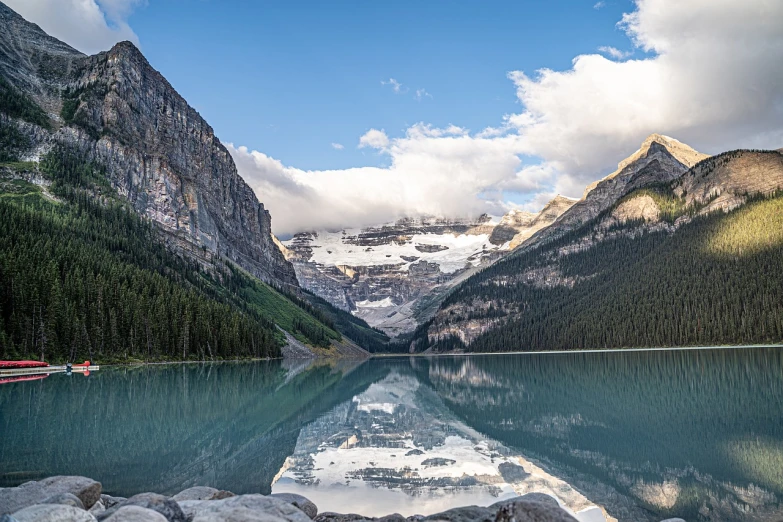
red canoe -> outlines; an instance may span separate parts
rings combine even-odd
[[[46,367],[50,365],[45,362],[37,361],[0,361],[0,369],[10,369],[31,368]]]
[[[12,383],[13,382],[29,381],[43,379],[49,376],[46,374],[38,374],[40,375],[20,376],[16,376],[0,378],[0,384]]]

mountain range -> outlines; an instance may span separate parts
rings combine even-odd
[[[670,137],[653,133],[611,173],[587,187],[579,201],[557,195],[538,214],[514,210],[503,216],[413,216],[371,227],[302,232],[281,243],[272,233],[271,216],[238,172],[233,159],[207,123],[129,41],[94,56],[85,56],[0,4],[0,356],[65,359],[146,360],[328,354],[365,355],[366,351],[491,351],[780,342],[783,337],[783,211],[783,154],[779,151],[735,150],[709,157]]]

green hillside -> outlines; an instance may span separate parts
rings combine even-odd
[[[635,221],[613,229],[624,233],[609,236],[588,249],[562,256],[557,251],[584,236],[606,213],[565,237],[534,249],[513,255],[469,279],[445,301],[442,308],[460,304],[470,310],[454,316],[455,323],[468,319],[494,321],[494,326],[466,346],[455,336],[441,338],[434,347],[441,350],[462,349],[478,352],[522,350],[556,350],[635,347],[777,343],[783,342],[783,196],[779,193],[767,198],[752,198],[747,204],[727,214],[720,212],[698,217],[674,232],[652,230]],[[669,192],[655,187],[627,196],[652,195],[661,208],[664,222],[689,212]],[[566,284],[534,285],[520,276],[538,269],[553,270]],[[423,325],[415,335],[419,350],[428,345],[426,333],[432,322]],[[474,303],[492,303],[487,309]]]
[[[161,233],[153,224],[137,215],[108,185],[99,165],[88,162],[73,151],[57,148],[39,163],[0,163],[0,359],[43,358],[51,362],[88,359],[96,362],[142,360],[209,359],[278,356],[285,339],[276,324],[303,342],[324,347],[341,338],[329,315],[302,298],[284,293],[253,278],[226,261],[214,260],[215,268],[208,269],[174,254],[165,247]],[[46,180],[41,185],[29,182],[37,177]]]

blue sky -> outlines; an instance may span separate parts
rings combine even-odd
[[[783,0],[644,0],[454,1],[426,0],[385,3],[368,1],[108,0],[3,0],[46,31],[91,55],[121,40],[134,40],[150,61],[210,123],[235,160],[239,172],[273,215],[273,230],[281,236],[304,230],[372,225],[421,214],[456,217],[500,215],[514,207],[537,212],[556,194],[580,198],[586,185],[610,173],[652,133],[670,135],[709,155],[738,147],[777,148],[783,147],[783,68],[773,65],[783,62]]]
[[[359,137],[371,128],[385,129],[390,136],[401,135],[410,125],[424,121],[440,128],[452,124],[474,130],[499,124],[502,115],[520,111],[513,84],[505,75],[512,70],[567,69],[575,55],[597,51],[600,46],[631,47],[626,35],[615,26],[623,13],[633,8],[629,1],[611,1],[597,10],[594,1],[571,0],[482,2],[472,1],[436,2],[296,1],[278,2],[154,0],[136,10],[128,20],[149,60],[213,126],[221,140],[251,147],[302,169],[331,169],[388,163],[388,158],[357,148]],[[399,92],[381,82],[392,78],[403,84]],[[424,89],[430,94],[416,98],[416,89]],[[344,150],[335,150],[330,143],[344,144]]]

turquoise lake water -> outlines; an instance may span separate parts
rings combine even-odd
[[[106,367],[88,376],[55,374],[43,380],[0,385],[0,488],[56,474],[86,475],[102,482],[105,492],[123,497],[148,490],[171,494],[193,485],[208,485],[237,493],[293,491],[309,496],[324,511],[353,511],[367,515],[431,513],[459,505],[485,504],[532,490],[557,495],[563,505],[586,520],[600,512],[606,520],[657,521],[675,515],[690,521],[776,520],[783,517],[783,349],[774,348],[737,349],[379,358],[366,361],[283,361]]]

